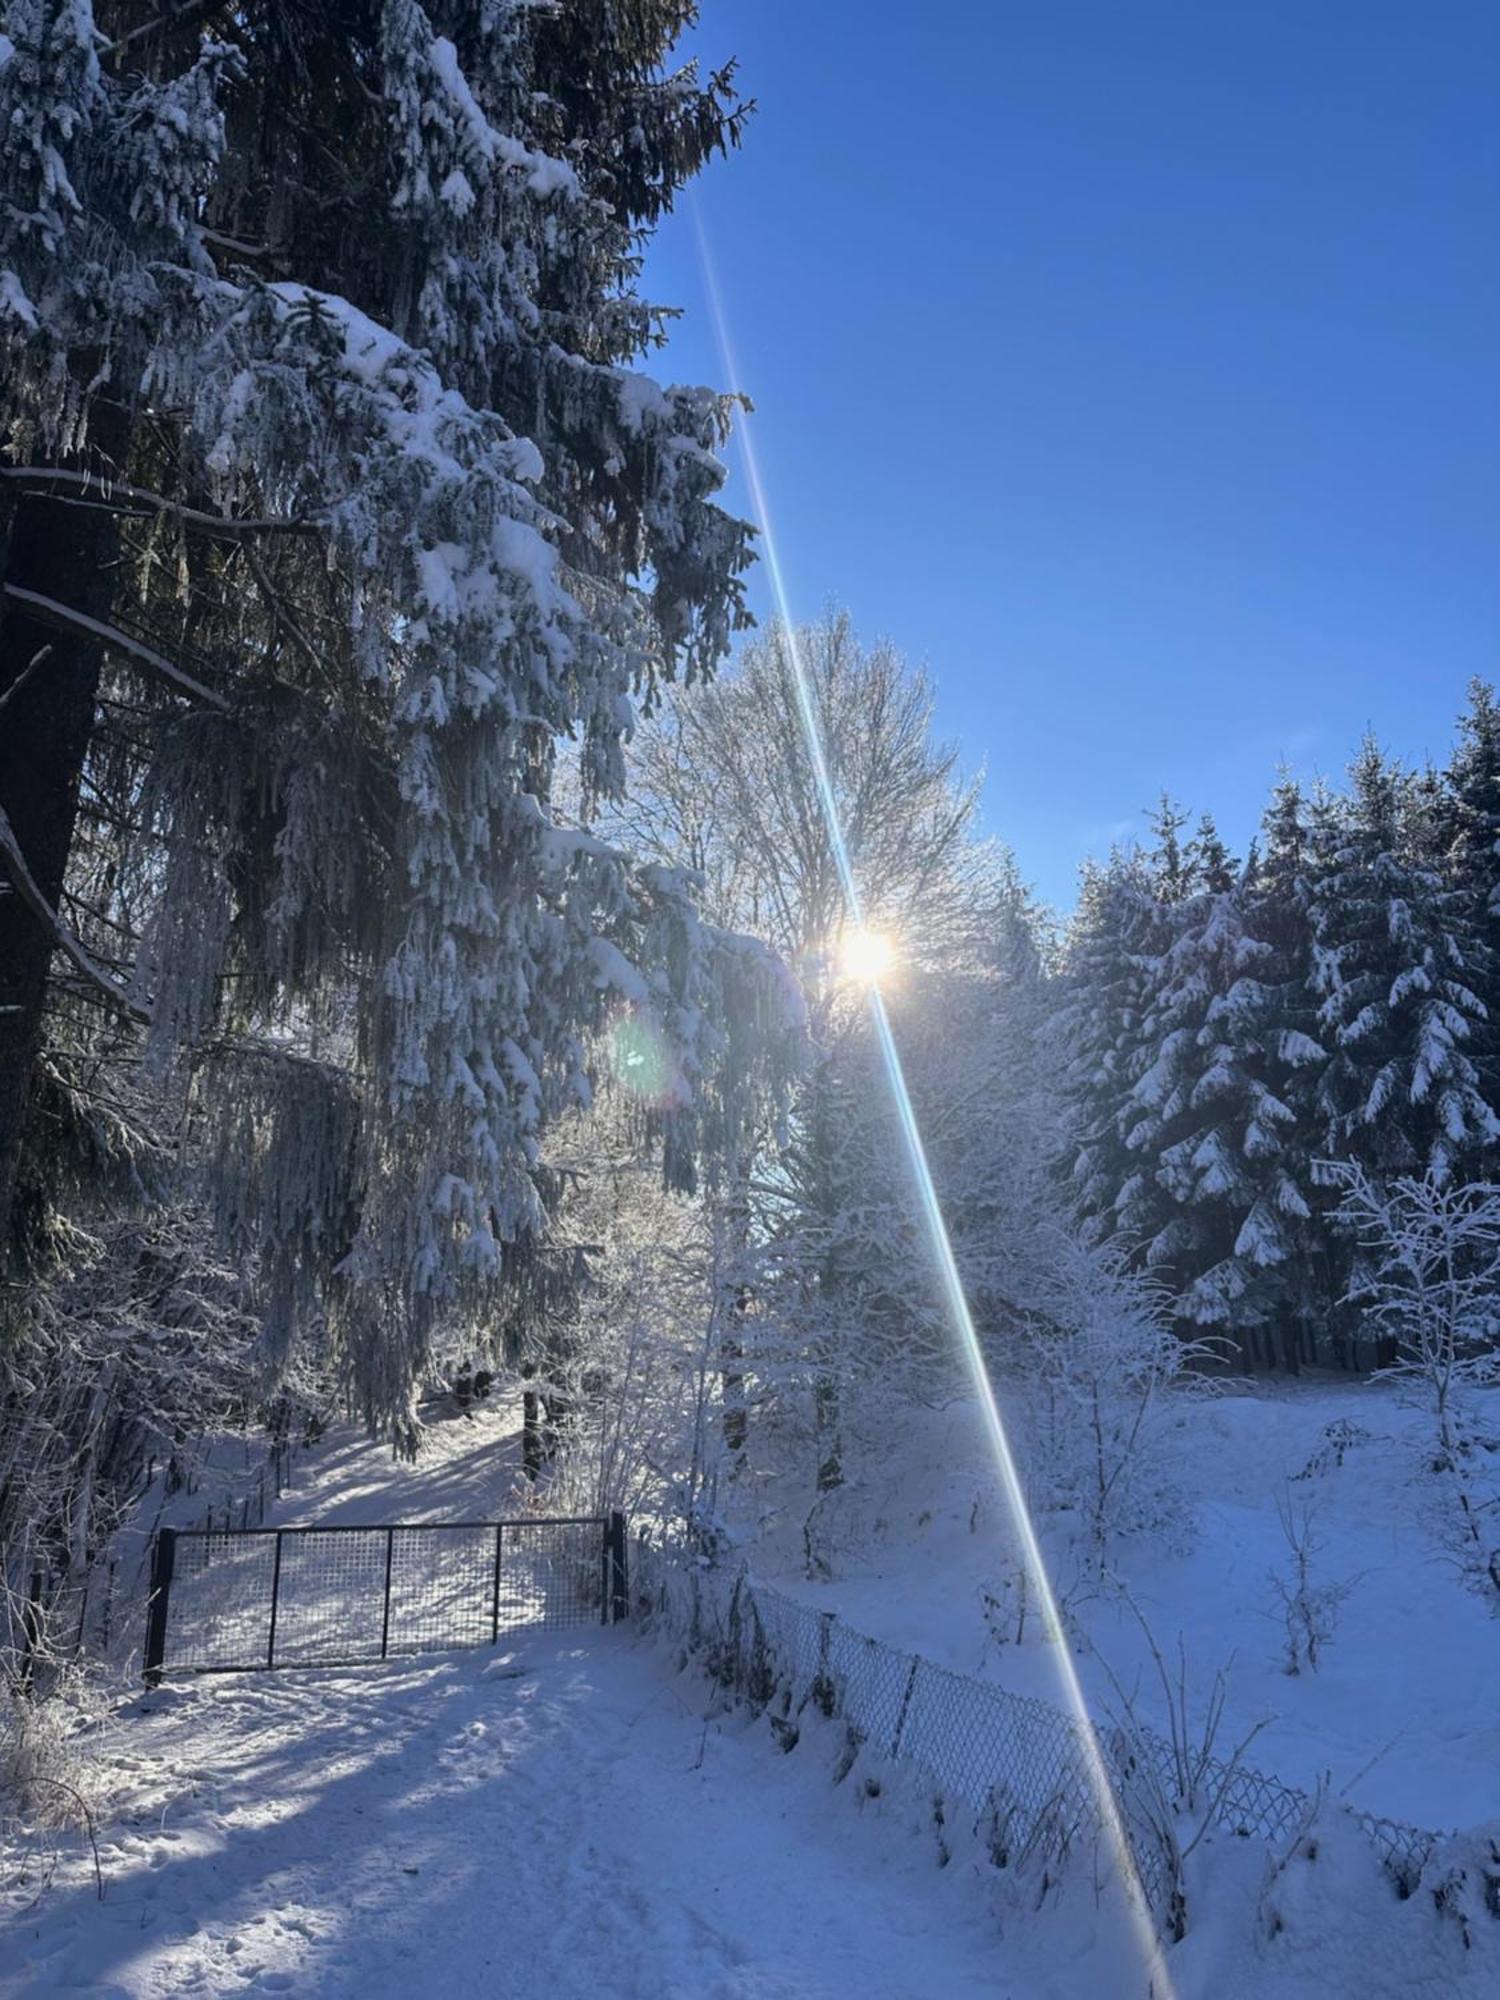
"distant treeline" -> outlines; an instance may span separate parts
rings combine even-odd
[[[1185,1330],[1222,1337],[1236,1366],[1370,1365],[1382,1357],[1360,1334],[1358,1250],[1330,1219],[1340,1195],[1332,1162],[1357,1162],[1374,1176],[1480,1181],[1496,1176],[1500,1088],[1500,707],[1490,686],[1474,682],[1448,767],[1407,770],[1366,740],[1342,790],[1281,777],[1248,856],[1231,857],[1207,816],[1189,833],[1188,816],[1164,797],[1152,824],[1153,844],[1088,867],[1059,970],[1069,1184],[1092,1233],[1121,1239],[1170,1290]]]

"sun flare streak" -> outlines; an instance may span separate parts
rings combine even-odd
[[[878,941],[885,954],[880,965],[852,975],[867,987],[870,1014],[886,1067],[919,1200],[931,1239],[945,1299],[980,1409],[1019,1545],[1028,1585],[1041,1612],[1042,1630],[1054,1635],[1056,1665],[1066,1703],[1076,1722],[1103,1828],[1132,1912],[1151,2000],[1175,2000],[1153,1913],[1140,1881],[1118,1801],[1066,1638],[1063,1623],[1021,1484],[1017,1466],[960,1275],[879,981],[889,959],[889,941],[866,928],[861,897],[844,837],[810,677],[802,659],[746,411],[735,430],[794,684],[807,748],[841,884],[851,941]],[[706,292],[729,386],[738,392],[740,381],[701,212],[693,205]]]

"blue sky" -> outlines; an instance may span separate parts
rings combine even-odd
[[[1070,904],[1079,859],[1131,830],[1163,786],[1245,844],[1278,764],[1338,774],[1367,726],[1408,759],[1444,755],[1468,678],[1500,673],[1500,7],[1491,0],[1178,0],[970,0],[929,7],[876,0],[707,0],[693,49],[740,58],[742,87],[760,103],[742,150],[698,182],[795,610],[809,616],[834,599],[932,670],[942,731],[987,769],[986,814],[1046,898]],[[722,380],[687,206],[665,224],[647,266],[649,294],[686,312],[657,371],[675,379]]]

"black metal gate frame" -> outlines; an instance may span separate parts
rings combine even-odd
[[[605,1516],[527,1516],[488,1521],[305,1524],[289,1527],[214,1531],[159,1528],[153,1537],[143,1669],[146,1685],[159,1686],[166,1668],[166,1640],[177,1543],[179,1539],[247,1540],[275,1537],[267,1656],[258,1670],[275,1668],[276,1629],[284,1539],[308,1534],[386,1534],[386,1548],[380,1660],[388,1658],[392,1567],[395,1535],[406,1529],[492,1531],[495,1537],[491,1615],[491,1644],[500,1637],[501,1567],[504,1531],[553,1527],[597,1527],[601,1532],[601,1623],[622,1621],[629,1612],[625,1515],[617,1511]],[[254,1671],[257,1667],[235,1664],[195,1666],[187,1670],[197,1674]],[[318,1667],[370,1665],[372,1660],[366,1658],[319,1661]]]

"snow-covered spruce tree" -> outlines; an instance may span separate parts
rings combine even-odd
[[[1500,704],[1492,687],[1478,679],[1470,684],[1468,708],[1460,718],[1458,741],[1444,776],[1439,818],[1440,857],[1468,927],[1470,984],[1485,1006],[1487,1020],[1471,1036],[1470,1047],[1479,1065],[1487,1098],[1493,1104],[1500,1102],[1500,950],[1494,941],[1500,918]]]
[[[545,1233],[548,1122],[587,1097],[589,1044],[613,1006],[635,1009],[672,1038],[682,1087],[664,1122],[679,1177],[732,1070],[726,1047],[777,1007],[769,966],[697,925],[684,881],[559,820],[550,801],[557,742],[577,741],[585,811],[619,791],[635,696],[662,678],[710,670],[739,621],[749,533],[714,504],[728,401],[705,390],[664,390],[630,369],[656,324],[634,287],[643,235],[683,182],[739,129],[729,80],[663,70],[689,0],[586,0],[562,9],[490,0],[152,7],[18,0],[0,73],[7,132],[0,237],[9,526],[0,648],[10,895],[0,913],[25,948],[7,957],[0,1158],[10,1162],[42,1028],[47,961],[59,941],[91,1003],[143,1014],[156,1072],[190,1084],[194,1137],[228,1241],[259,1266],[278,1338],[321,1308],[367,1415],[408,1435],[408,1392],[436,1324],[497,1321]],[[79,796],[113,850],[94,912],[66,909]],[[103,935],[119,972],[86,948]]]
[[[1312,904],[1315,947],[1313,977],[1328,1059],[1319,1076],[1317,1098],[1324,1150],[1330,1159],[1352,1160],[1378,1175],[1465,1175],[1500,1136],[1500,1121],[1485,1096],[1470,1045],[1486,1014],[1470,983],[1472,936],[1461,896],[1449,885],[1413,833],[1409,779],[1368,740],[1351,770],[1351,791],[1340,815],[1337,849],[1316,883]]]
[[[1307,1103],[1323,1053],[1309,1031],[1315,1026],[1306,981],[1310,955],[1298,796],[1295,786],[1283,782],[1267,815],[1265,860],[1256,851],[1243,871],[1235,870],[1207,818],[1187,853],[1193,892],[1181,903],[1147,1031],[1155,1058],[1132,1090],[1130,1144],[1142,1157],[1143,1172],[1129,1215],[1146,1264],[1170,1289],[1184,1324],[1228,1344],[1234,1359],[1261,1365],[1296,1364],[1303,1345],[1311,1220]]]
[[[1187,1041],[1163,1016],[1163,1001],[1172,982],[1173,953],[1188,920],[1194,870],[1192,856],[1180,837],[1187,815],[1163,793],[1150,822],[1156,843],[1149,852],[1113,856],[1096,892],[1086,870],[1079,913],[1067,958],[1069,1087],[1080,1144],[1071,1168],[1080,1217],[1093,1241],[1117,1236],[1134,1252],[1154,1243],[1165,1225],[1152,1154],[1163,1128],[1160,1108],[1146,1100],[1157,1097],[1170,1110],[1174,1087],[1172,1073]],[[1170,1235],[1157,1247],[1157,1262],[1170,1255]]]
[[[1151,859],[1156,908],[1153,948],[1141,959],[1147,997],[1138,1032],[1140,1048],[1128,1068],[1136,1072],[1119,1111],[1120,1135],[1133,1163],[1115,1202],[1115,1228],[1172,1296],[1215,1260],[1214,1221],[1204,1205],[1218,1196],[1240,1197],[1236,1163],[1211,1105],[1215,1079],[1200,1039],[1214,997],[1231,986],[1247,955],[1239,921],[1233,865],[1209,819],[1185,848],[1177,838],[1184,819],[1163,799],[1155,821],[1159,841]]]
[[[1122,1125],[1142,1050],[1142,1025],[1150,1003],[1149,967],[1157,915],[1149,872],[1137,850],[1115,850],[1105,865],[1086,863],[1081,874],[1079,902],[1063,943],[1059,1008],[1068,1135],[1063,1164],[1069,1192],[1087,1234],[1102,1241],[1114,1231],[1119,1196],[1135,1164],[1122,1136]]]
[[[94,727],[100,653],[89,626],[110,612],[120,545],[118,518],[109,507],[81,504],[98,474],[120,475],[136,426],[113,377],[144,362],[154,290],[148,274],[159,257],[181,261],[204,280],[209,260],[184,233],[183,217],[204,183],[222,134],[211,100],[219,61],[212,53],[165,91],[149,78],[111,92],[101,74],[92,8],[59,0],[17,0],[5,13],[0,66],[0,371],[5,459],[0,471],[0,937],[0,1251],[7,1247],[30,1083],[41,1055],[49,966],[63,936],[57,913],[73,840],[81,771]],[[121,1003],[111,981],[93,978],[95,959],[73,943],[71,969],[114,1007]],[[20,462],[38,465],[47,476],[23,484]],[[72,616],[65,624],[52,609],[65,596]]]
[[[1298,783],[1283,773],[1272,794],[1243,883],[1244,927],[1259,951],[1250,983],[1230,991],[1213,1011],[1240,1047],[1243,1071],[1253,1082],[1239,1109],[1239,1141],[1254,1194],[1231,1253],[1244,1287],[1239,1310],[1229,1315],[1228,1325],[1246,1329],[1241,1344],[1265,1365],[1294,1368],[1315,1358],[1337,1291],[1312,1163],[1320,1147],[1314,1101],[1324,1061],[1312,975],[1313,934],[1312,907],[1322,848]]]

